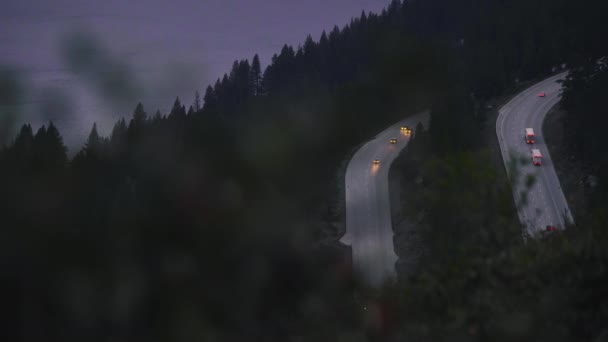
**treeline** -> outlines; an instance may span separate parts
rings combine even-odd
[[[485,101],[500,94],[524,81],[544,76],[584,59],[601,39],[601,20],[591,8],[604,8],[600,1],[587,7],[564,0],[557,1],[541,0],[532,2],[521,0],[511,2],[470,0],[455,2],[444,0],[403,2],[395,0],[379,14],[363,13],[341,28],[335,26],[329,33],[323,32],[317,42],[309,35],[299,47],[285,45],[264,71],[260,67],[259,59],[256,55],[250,64],[248,60],[235,61],[231,71],[206,89],[202,113],[218,113],[231,117],[238,113],[239,121],[246,121],[241,117],[248,112],[275,113],[281,121],[290,108],[323,98],[323,105],[309,106],[326,112],[324,121],[344,128],[346,145],[350,145],[398,118],[405,109],[433,108],[433,139],[438,150],[451,150],[453,146],[466,149],[474,146],[467,128],[484,120],[482,106]],[[374,117],[365,114],[374,111]]]

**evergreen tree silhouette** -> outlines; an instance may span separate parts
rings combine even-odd
[[[122,145],[126,144],[127,138],[127,126],[125,121],[122,117],[114,126],[111,134],[110,139],[111,144],[115,146]]]
[[[262,79],[262,75],[261,66],[258,54],[255,54],[252,61],[249,78],[250,80],[250,88],[253,95],[256,96],[261,94]]]
[[[127,127],[125,119],[121,118],[114,126],[111,133],[109,141],[109,153],[114,162],[118,164],[123,165],[127,162],[123,159],[125,159],[125,155],[127,151],[128,147],[129,131]]]
[[[276,61],[278,57],[275,53],[272,57],[272,63],[265,69],[263,73],[262,80],[261,91],[262,95],[268,95],[272,93],[275,82],[276,76]]]
[[[36,172],[55,171],[64,168],[67,162],[67,149],[60,134],[55,125],[50,121],[47,129],[43,124],[34,137],[34,167]]]
[[[201,99],[198,89],[195,93],[195,99],[193,104],[193,108],[194,112],[198,113],[201,111],[202,107],[201,103]]]
[[[133,120],[136,125],[143,125],[147,119],[147,115],[141,102],[139,102],[136,107],[133,116]]]
[[[62,168],[66,166],[67,160],[67,148],[64,143],[63,139],[58,130],[52,121],[49,124],[46,134],[47,135],[46,139],[49,146],[48,151],[50,157],[51,163],[53,167]]]
[[[216,91],[210,86],[208,86],[205,93],[204,98],[203,110],[207,112],[213,111],[217,111],[218,100],[216,95]],[[216,90],[220,87],[219,83],[219,79],[215,85]]]
[[[161,122],[163,118],[161,113],[160,110],[157,109],[156,113],[155,114],[152,119],[153,122],[157,123]]]
[[[34,136],[33,153],[33,164],[34,172],[39,173],[47,171],[47,164],[49,157],[46,150],[48,147],[46,139],[47,138],[46,129],[45,125],[42,125],[37,131]]]
[[[171,119],[184,120],[186,115],[185,107],[181,104],[179,97],[176,97],[176,100],[175,100],[172,108],[168,117]]]
[[[14,143],[12,147],[12,154],[14,157],[15,166],[20,170],[29,170],[32,166],[34,155],[34,137],[32,128],[30,124],[24,124],[16,138]]]
[[[42,148],[44,145],[46,137],[46,130],[47,132],[45,125],[42,125],[37,131],[34,137],[34,142],[35,148]]]
[[[237,95],[236,103],[239,105],[246,103],[249,98],[253,93],[253,89],[251,88],[250,73],[250,66],[248,60],[243,60],[238,64],[237,78],[235,84]]]
[[[142,133],[147,120],[147,114],[144,109],[143,105],[140,101],[136,107],[134,111],[133,116],[128,127],[128,137],[129,141],[135,141],[139,139]]]
[[[326,52],[329,47],[329,41],[326,33],[324,29],[320,37],[319,44],[320,49],[324,52]]]
[[[227,112],[232,106],[232,101],[233,97],[232,92],[233,91],[227,74],[224,74],[221,81],[220,85],[216,91],[218,102],[218,108],[220,112]]]
[[[237,60],[235,60],[232,65],[231,71],[230,72],[228,78],[229,82],[234,84],[237,81],[239,69],[239,61]]]
[[[85,145],[84,150],[86,152],[87,156],[96,155],[100,152],[100,148],[101,142],[100,137],[97,130],[96,123],[94,123]]]

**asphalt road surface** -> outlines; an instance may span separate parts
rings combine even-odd
[[[512,183],[515,201],[518,207],[518,214],[527,236],[533,236],[544,230],[547,225],[552,225],[559,229],[564,229],[565,218],[573,222],[571,213],[567,203],[542,134],[542,122],[551,108],[559,102],[561,85],[555,81],[565,78],[566,73],[561,73],[534,85],[519,94],[499,110],[499,114],[496,124],[496,130],[504,163]],[[538,148],[542,155],[542,166],[533,166],[531,158],[531,148]],[[524,141],[525,128],[534,128],[535,142],[532,146]],[[533,174],[535,181],[527,192],[527,196],[521,196],[526,189],[526,177]],[[545,97],[538,96],[542,92],[546,93]]]
[[[399,131],[401,126],[411,127],[412,133],[419,121],[428,129],[429,115],[427,111],[405,119],[389,127],[359,149],[352,158],[348,165],[345,178],[346,192],[346,234],[340,241],[352,247],[352,260],[355,273],[363,279],[369,286],[379,286],[386,280],[396,276],[395,265],[398,258],[394,251],[393,232],[391,220],[388,185],[388,175],[390,166],[401,150],[408,144],[410,136]],[[397,138],[397,144],[389,144],[391,138]],[[372,165],[374,159],[380,159],[380,165]]]

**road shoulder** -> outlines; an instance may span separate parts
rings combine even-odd
[[[587,210],[589,194],[594,178],[590,169],[585,167],[582,161],[578,160],[565,139],[565,129],[563,122],[566,113],[558,104],[549,111],[543,123],[543,135],[554,165],[555,170],[559,180],[567,202],[574,217],[576,223]]]
[[[416,182],[419,178],[419,173],[422,166],[420,161],[413,160],[409,151],[412,145],[412,141],[408,146],[402,150],[391,166],[389,173],[389,195],[391,199],[391,206],[392,228],[394,232],[394,240],[395,252],[399,258],[396,265],[397,276],[400,278],[406,278],[418,273],[421,260],[424,256],[426,250],[421,236],[422,222],[423,214],[414,212],[411,201],[413,195],[418,189]]]

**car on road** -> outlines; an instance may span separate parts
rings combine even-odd
[[[401,126],[401,129],[400,127],[401,132],[407,135],[410,135],[411,133],[411,129],[409,127],[405,126]]]
[[[374,165],[378,165],[380,164],[380,160],[378,159],[374,159],[372,163]]]
[[[390,144],[396,144],[397,143],[397,139],[396,138],[392,138],[391,140],[390,138]]]
[[[546,96],[545,92],[540,92],[538,95],[538,97],[545,97]]]
[[[527,144],[534,144],[535,140],[535,135],[533,129],[534,128],[525,128],[525,140]]]
[[[539,149],[532,149],[531,152],[532,157],[532,161],[535,166],[538,166],[542,165],[542,155]]]

